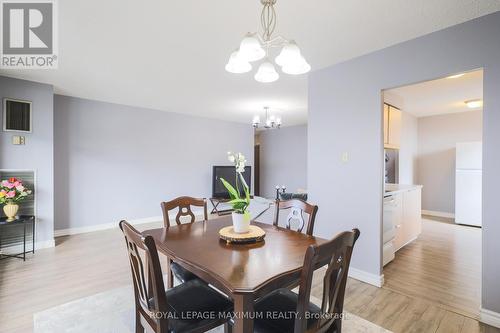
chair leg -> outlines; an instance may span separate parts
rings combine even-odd
[[[135,327],[135,332],[138,333],[143,333],[145,332],[144,328],[141,323],[141,315],[139,311],[137,310],[136,310]]]
[[[167,264],[167,272],[168,276],[167,281],[167,288],[169,289],[173,288],[174,282],[173,271],[172,273],[171,267],[172,261],[169,257],[168,259]]]
[[[340,319],[338,319],[334,321],[334,322],[331,326],[326,332],[329,333],[341,333],[342,331],[342,320]]]
[[[227,321],[224,325],[224,333],[232,333],[232,327],[230,323],[228,322]]]

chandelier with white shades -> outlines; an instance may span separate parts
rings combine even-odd
[[[270,108],[267,106],[264,107],[265,115],[265,120],[263,126],[266,129],[272,129],[274,128],[279,129],[281,126],[282,122],[280,117],[269,113]],[[255,129],[259,128],[261,124],[261,120],[259,115],[255,115],[257,116],[254,116],[252,124]]]
[[[273,36],[277,21],[275,8],[276,0],[260,0],[263,6],[261,16],[262,34],[256,33],[247,33],[241,42],[239,48],[231,54],[228,62],[225,67],[226,71],[233,73],[246,73],[252,70],[252,62],[265,59],[259,66],[257,72],[253,77],[259,82],[268,83],[278,80],[279,75],[270,59],[270,50],[274,48],[281,48],[281,52],[274,60],[284,73],[294,75],[304,74],[310,71],[311,67],[302,55],[300,49],[294,40],[288,40],[281,36]]]

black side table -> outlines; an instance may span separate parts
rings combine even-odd
[[[234,211],[232,208],[224,209],[218,209],[219,204],[224,203],[231,201],[231,199],[227,198],[211,198],[209,199],[213,207],[213,208],[210,213],[211,214],[215,214],[215,213],[219,216],[221,216],[230,214]],[[255,195],[251,195],[250,198],[253,199]]]
[[[230,208],[230,209],[219,210],[218,208],[219,204],[224,203],[226,203],[230,201],[230,199],[222,198],[211,198],[209,199],[213,207],[212,211],[209,213],[213,214],[217,213],[218,216],[226,215],[231,214],[231,212],[234,210]]]
[[[5,259],[10,257],[13,258],[17,258],[21,259],[26,260],[26,253],[31,253],[29,252],[35,253],[35,216],[31,215],[23,215],[17,216],[14,221],[7,222],[7,218],[5,217],[0,218],[0,235],[2,230],[10,226],[22,224],[23,226],[23,252],[16,254],[0,254],[0,260]],[[31,251],[26,251],[26,243],[27,225],[31,223],[32,225],[32,247]],[[0,251],[2,246],[1,241],[1,237],[0,240]]]

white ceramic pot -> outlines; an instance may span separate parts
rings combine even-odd
[[[249,231],[250,221],[250,214],[248,213],[242,214],[234,212],[232,212],[232,216],[233,226],[234,232],[239,233],[245,233]]]
[[[7,220],[8,222],[13,221],[15,220],[19,207],[17,204],[7,203],[9,204],[4,205],[3,210],[6,216],[7,216]]]

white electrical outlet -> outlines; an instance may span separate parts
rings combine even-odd
[[[15,145],[24,145],[25,143],[25,137],[23,136],[12,136],[12,144]]]

